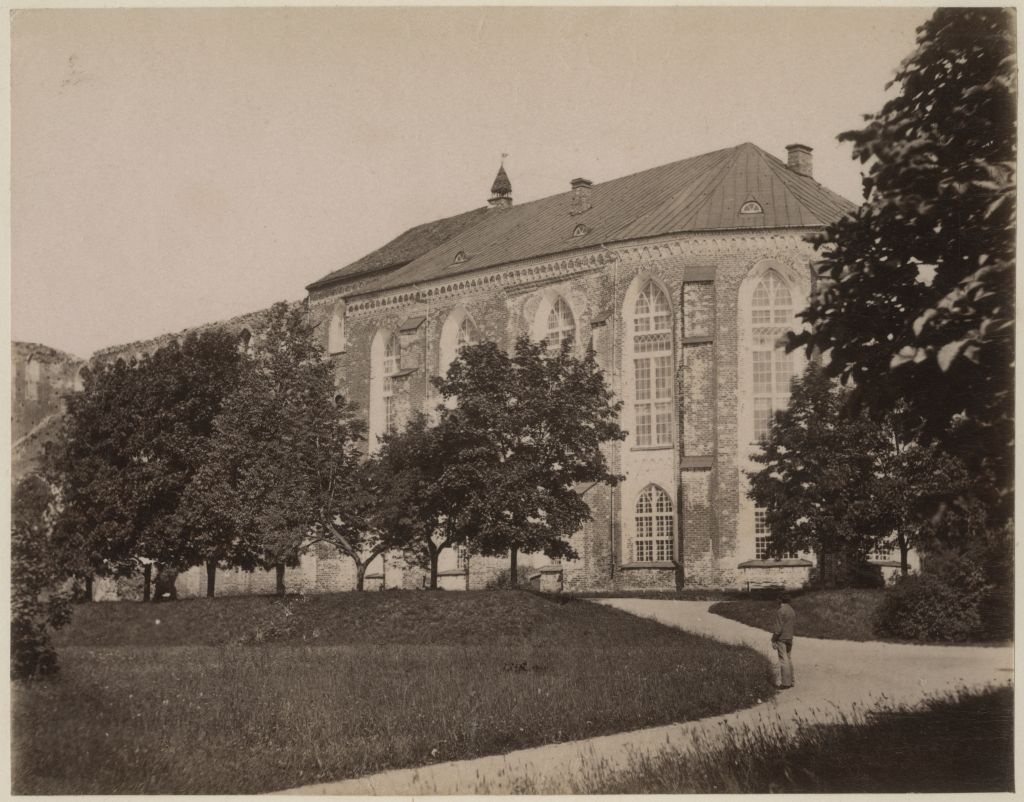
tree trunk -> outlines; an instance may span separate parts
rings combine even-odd
[[[144,567],[144,580],[143,595],[144,593],[143,601],[148,602],[151,598],[152,567],[152,564],[146,564]]]
[[[518,576],[517,563],[518,551],[516,546],[512,546],[510,552],[510,583],[511,587],[518,587]]]
[[[909,566],[908,559],[909,547],[906,539],[901,533],[898,537],[898,542],[900,550],[900,568],[902,576],[907,576],[909,572]]]
[[[279,597],[285,595],[285,563],[277,563],[275,567],[276,569],[276,593]]]
[[[368,566],[368,562],[356,561],[356,591],[364,591],[364,580],[366,571]]]
[[[90,574],[85,577],[85,601],[89,602],[93,602],[93,578]]]
[[[438,563],[440,551],[436,549],[430,549],[430,590],[436,590],[438,586]]]
[[[216,572],[217,564],[215,560],[207,560],[206,564],[207,578],[206,596],[212,599],[215,595]]]

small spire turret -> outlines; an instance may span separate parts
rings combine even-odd
[[[507,208],[512,206],[513,202],[511,193],[512,189],[511,183],[504,168],[503,159],[508,154],[502,154],[503,158],[491,188],[491,197],[488,201],[492,208]]]

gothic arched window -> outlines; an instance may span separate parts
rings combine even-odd
[[[634,381],[634,423],[637,446],[659,446],[671,444],[673,395],[672,312],[667,296],[656,283],[649,280],[636,297],[632,319],[633,333],[632,342]]]
[[[396,426],[396,375],[400,367],[400,349],[398,337],[394,332],[381,328],[373,338],[370,350],[370,382],[368,439],[370,450],[373,451],[377,448],[379,437]]]
[[[794,376],[794,360],[778,343],[781,337],[791,328],[794,314],[792,295],[788,285],[775,270],[768,270],[756,285],[751,298],[750,312],[752,355],[753,435],[758,441],[767,437],[774,414],[788,404],[791,382]]]
[[[383,390],[382,395],[384,414],[384,432],[391,432],[396,426],[395,395],[395,380],[394,375],[398,372],[400,361],[399,343],[396,335],[392,334],[386,342],[385,347],[383,365]]]
[[[552,305],[547,316],[545,337],[549,348],[553,351],[558,351],[561,347],[562,343],[567,341],[571,343],[575,340],[575,320],[571,309],[565,300],[559,296]]]
[[[671,499],[662,488],[654,484],[649,484],[641,492],[635,504],[634,533],[631,558],[633,562],[652,562],[673,560],[674,553],[675,516]]]
[[[345,302],[340,302],[334,309],[331,316],[328,329],[328,354],[342,353],[345,349]]]

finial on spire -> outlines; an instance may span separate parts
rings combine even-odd
[[[500,166],[491,188],[491,197],[488,201],[492,208],[506,208],[511,206],[513,202],[511,195],[512,190],[511,183],[505,170],[503,162],[508,155],[507,153],[502,153],[502,162]]]

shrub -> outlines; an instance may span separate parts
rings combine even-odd
[[[498,574],[490,581],[486,585],[486,589],[507,589],[513,587],[511,580],[511,569],[505,569]],[[522,588],[530,586],[530,576],[534,569],[523,566],[517,566],[517,577],[518,587]]]
[[[891,588],[887,589],[875,623],[875,632],[880,635],[912,640],[947,641],[962,641],[976,639],[981,635],[982,623],[980,612],[982,602],[988,589],[981,570],[970,560],[953,553],[931,558],[927,572],[899,577]]]
[[[70,618],[70,595],[58,592],[57,587],[62,579],[49,538],[54,508],[53,494],[48,484],[38,476],[28,476],[15,486],[12,507],[11,580],[11,677],[17,680],[55,673],[58,669],[57,654],[50,641],[50,630],[64,625]]]

